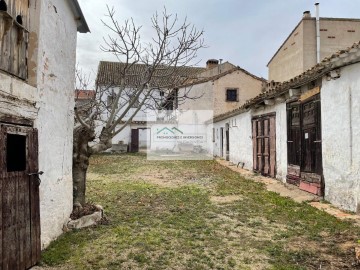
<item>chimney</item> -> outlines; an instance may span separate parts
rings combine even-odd
[[[209,59],[206,63],[206,69],[211,69],[217,66],[218,66],[219,62],[217,59]]]
[[[303,14],[303,18],[311,18],[311,14],[310,11],[304,11]]]
[[[319,3],[315,3],[316,19],[316,37],[317,53],[317,63],[320,63],[320,28],[319,7]]]

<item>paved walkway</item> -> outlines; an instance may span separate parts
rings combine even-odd
[[[360,226],[360,216],[353,213],[351,213],[341,210],[330,204],[322,201],[322,197],[300,190],[297,186],[288,184],[272,178],[262,176],[248,170],[240,168],[228,161],[220,159],[216,159],[217,162],[226,167],[241,174],[245,178],[264,183],[266,186],[267,190],[272,191],[277,193],[281,196],[288,197],[292,199],[297,202],[308,202],[312,206],[318,209],[326,212],[331,215],[332,215],[341,220],[355,220],[356,225]]]

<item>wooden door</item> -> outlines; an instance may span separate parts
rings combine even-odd
[[[226,140],[226,160],[229,161],[230,159],[230,147],[229,132],[229,124],[226,124],[225,136]]]
[[[253,167],[254,171],[261,173],[263,175],[274,177],[276,176],[276,133],[275,114],[270,114],[272,115],[268,115],[257,117],[252,120],[253,142]]]
[[[322,169],[321,130],[321,126],[320,103],[319,96],[316,96],[315,98],[302,104],[302,142],[303,146],[302,151],[302,156],[301,171],[304,172],[316,173],[320,175],[322,174]]]
[[[139,129],[132,129],[131,132],[131,144],[130,151],[133,152],[138,152],[139,150]]]
[[[324,191],[324,183],[322,175],[322,154],[321,131],[321,118],[320,95],[318,94],[301,102],[292,103],[287,105],[288,111],[288,167],[287,182],[298,185],[301,189],[318,195],[322,195]]]
[[[223,139],[224,135],[223,137],[223,128],[220,128],[220,157],[223,157],[223,148],[224,144]]]
[[[301,155],[302,154],[301,147],[301,105],[298,101],[287,105],[287,118],[288,130],[287,134],[288,138],[287,142],[288,152],[287,154],[288,158],[288,167],[287,182],[292,184],[299,185],[300,183],[300,177]]]
[[[32,128],[7,125],[1,125],[0,146],[2,150],[0,153],[0,199],[1,203],[0,212],[0,261],[2,270],[20,270],[27,269],[34,265],[39,261],[41,248],[40,237],[39,183],[37,174],[31,175],[38,172],[38,151],[37,130]]]

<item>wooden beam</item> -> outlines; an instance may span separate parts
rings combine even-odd
[[[275,100],[278,104],[279,103],[285,102],[286,99],[285,96],[282,96],[275,98]]]
[[[300,89],[289,89],[289,96],[291,97],[300,96]]]
[[[271,106],[269,105],[274,105],[275,103],[274,99],[267,99],[265,100],[264,101],[265,105]]]

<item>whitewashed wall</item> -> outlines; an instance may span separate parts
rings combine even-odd
[[[253,154],[252,131],[252,126],[251,119],[252,117],[250,112],[246,112],[239,115],[233,117],[229,119],[230,127],[230,159],[233,163],[238,164],[239,162],[244,163],[244,168],[251,170],[253,169]]]
[[[322,137],[323,168],[325,184],[325,199],[342,208],[354,211],[359,211],[360,189],[359,191],[360,175],[360,76],[360,63],[342,68],[340,79],[328,81],[324,79],[321,90]]]
[[[225,157],[226,151],[225,153],[226,146],[225,131],[225,127],[226,123],[230,120],[227,119],[222,121],[213,123],[213,127],[215,130],[215,140],[213,143],[213,155],[219,157]],[[223,156],[221,153],[221,138],[224,138],[223,139]],[[221,137],[221,128],[223,128],[223,136]]]
[[[252,131],[252,125],[251,121],[253,116],[255,116],[272,113],[276,113],[276,169],[277,171],[276,178],[285,182],[286,181],[287,167],[287,134],[286,107],[286,103],[280,103],[272,106],[267,106],[263,108],[242,113],[219,122],[214,123],[214,127],[216,131],[216,140],[213,145],[214,149],[214,155],[220,156],[220,128],[224,127],[224,138],[225,138],[225,127],[226,123],[229,123],[230,151],[230,161],[236,164],[240,162],[244,163],[244,168],[252,171],[253,165],[253,154]],[[224,139],[224,150],[226,146],[225,139]],[[224,151],[224,158],[225,156],[225,149]]]
[[[39,111],[35,124],[39,131],[39,167],[44,173],[40,187],[41,238],[43,247],[47,246],[52,240],[62,233],[63,224],[67,221],[72,210],[72,156],[73,126],[74,90],[76,55],[77,25],[67,1],[59,0],[46,0],[38,2],[37,6],[40,10],[40,30],[38,34],[38,57],[37,80],[38,100],[37,104]]]
[[[287,173],[287,122],[286,107],[286,103],[280,103],[270,106],[263,107],[263,109],[258,109],[253,111],[251,115],[256,116],[275,112],[276,116],[276,178],[285,182]]]
[[[0,92],[6,95],[12,95],[27,101],[16,102],[17,110],[7,111],[2,108],[0,113],[9,113],[13,115],[25,117],[34,121],[34,125],[39,131],[39,169],[45,172],[41,177],[40,196],[41,236],[42,248],[46,247],[50,242],[62,233],[63,224],[67,221],[72,210],[72,158],[74,91],[77,26],[67,1],[57,0],[45,0],[30,4],[31,19],[29,58],[29,83],[4,74],[0,74]]]

